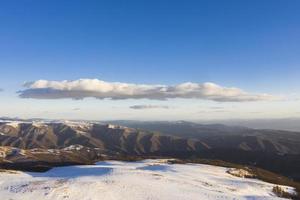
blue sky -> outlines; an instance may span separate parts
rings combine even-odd
[[[35,1],[29,0],[15,1],[0,1],[0,65],[1,73],[0,86],[4,91],[0,92],[0,115],[27,117],[107,119],[129,118],[134,119],[188,119],[195,120],[205,118],[226,118],[234,116],[238,118],[281,117],[289,117],[300,116],[299,101],[300,87],[300,36],[300,2],[295,0],[264,0],[242,1],[238,0],[167,1],[161,0],[145,1],[141,0],[133,1]],[[53,99],[19,98],[16,91],[24,90],[23,83],[42,79],[52,81],[83,79],[98,79],[103,81],[153,85],[158,84],[171,86],[187,82],[199,83],[212,82],[223,87],[235,87],[252,94],[266,93],[275,96],[283,96],[285,100],[275,101],[233,102],[218,102],[201,98],[168,99],[164,101],[147,99],[103,100],[88,98],[82,100],[62,99]],[[135,105],[151,105],[153,108],[139,110],[131,109]],[[221,107],[217,113],[213,107]]]

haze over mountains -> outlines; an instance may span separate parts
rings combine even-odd
[[[71,121],[13,120],[3,119],[0,123],[0,145],[5,147],[7,152],[4,158],[7,162],[24,161],[29,162],[29,161],[40,162],[47,167],[52,165],[57,166],[60,162],[65,163],[89,163],[109,157],[119,159],[126,157],[141,158],[152,156],[158,157],[189,158],[197,158],[216,159],[236,163],[256,166],[300,180],[300,175],[299,171],[300,163],[300,133],[287,131],[275,130],[264,130],[218,124],[205,125],[196,123],[182,121],[172,122],[150,122],[128,121],[113,121],[114,124],[108,123],[80,121]],[[25,158],[19,159],[15,159],[16,155],[12,152],[20,152],[25,149]],[[47,162],[47,158],[51,157],[52,150],[56,150],[57,155],[54,159],[50,159],[51,163]],[[66,152],[70,147],[75,153]],[[10,147],[17,148],[21,150],[14,150]],[[24,162],[20,168],[24,167]],[[80,151],[76,151],[77,147]]]
[[[0,122],[1,142],[1,146],[10,146],[27,149],[34,148],[64,148],[68,146],[77,144],[95,148],[100,148],[109,151],[132,154],[144,154],[163,151],[198,151],[206,149],[222,148],[229,149],[238,149],[248,151],[259,151],[282,154],[300,154],[300,133],[296,132],[277,130],[257,129],[235,126],[228,126],[220,124],[211,124],[207,125],[183,121],[171,122],[151,122],[129,121],[112,121],[111,124],[88,122],[69,122],[57,121],[55,122],[5,121]]]
[[[299,145],[300,139],[300,133],[296,132],[279,130],[263,129],[255,129],[238,126],[228,126],[221,124],[202,124],[184,121],[171,122],[163,121],[153,122],[131,121],[112,121],[109,123],[113,123],[137,129],[153,131],[165,135],[175,136],[200,140],[210,148],[229,148],[240,149],[248,151],[260,151],[284,154],[300,154],[300,149]]]
[[[261,129],[270,129],[281,130],[296,131],[300,132],[300,119],[298,118],[284,118],[280,119],[258,119],[238,120],[220,120],[217,122],[229,125],[235,125],[239,124],[239,125],[248,127],[252,128]]]

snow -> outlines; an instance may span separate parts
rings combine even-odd
[[[36,121],[33,121],[32,123],[32,127],[33,126],[37,128],[44,128],[48,126],[44,123]]]
[[[0,158],[5,158],[6,156],[6,152],[1,150],[0,148]]]
[[[14,121],[12,122],[10,122],[6,124],[6,125],[10,126],[14,128],[18,128],[20,123],[22,122]]]
[[[71,145],[69,146],[64,148],[64,150],[69,151],[75,150],[78,151],[82,150],[84,147],[85,146],[79,145]]]
[[[76,128],[80,128],[84,129],[89,128],[93,125],[92,124],[88,122],[74,121],[64,120],[62,121],[58,121],[58,123],[62,123],[68,126]]]
[[[124,129],[128,127],[118,125],[108,124],[107,123],[107,128],[112,129]]]
[[[163,160],[146,160],[138,162],[126,162],[114,161],[100,162],[94,165],[59,167],[43,173],[25,173],[21,172],[16,174],[8,173],[0,173],[0,194],[1,200],[30,200],[34,199],[45,200],[131,200],[216,200],[242,199],[273,200],[280,199],[272,193],[273,184],[268,183],[255,179],[240,178],[227,173],[228,168],[219,167],[199,164],[169,164]],[[291,187],[281,186],[287,190],[294,191]]]

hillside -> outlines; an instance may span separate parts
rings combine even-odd
[[[171,122],[163,121],[154,122],[132,121],[111,121],[109,122],[133,128],[158,132],[163,135],[169,135],[200,140],[211,148],[232,148],[250,151],[260,151],[283,154],[300,154],[300,132],[285,131],[281,130],[261,129],[255,129],[238,126],[228,126],[221,124],[201,124],[184,121]]]
[[[199,164],[171,164],[164,160],[144,160],[146,161],[132,162],[108,161],[100,162],[95,165],[59,167],[43,173],[28,173],[9,171],[0,173],[0,195],[2,200],[26,200],[37,199],[44,200],[51,199],[64,200],[68,199],[77,200],[81,200],[85,199],[94,200],[100,199],[107,200],[119,200],[123,199],[140,200],[140,199],[165,200],[179,199],[184,200],[204,199],[208,200],[227,199],[257,199],[272,200],[281,199],[273,192],[276,185],[255,179],[236,177],[236,169]],[[291,194],[295,192],[293,188],[285,186],[278,186],[284,191]]]
[[[154,132],[145,131],[119,126],[109,124],[105,124],[82,122],[53,122],[49,123],[37,122],[24,122],[13,121],[9,122],[0,122],[0,146],[10,146],[25,149],[39,148],[50,149],[58,149],[67,147],[71,145],[81,145],[92,148],[98,148],[108,152],[115,152],[127,154],[137,155],[153,153],[176,152],[176,151],[181,152],[198,151],[209,148],[205,144],[198,140],[176,137],[178,136],[168,136],[152,133]]]

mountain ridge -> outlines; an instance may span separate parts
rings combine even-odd
[[[59,122],[55,123],[40,123],[34,122],[30,123],[18,122],[0,122],[0,142],[1,146],[10,146],[24,149],[37,148],[63,148],[68,146],[77,144],[89,147],[98,148],[124,153],[135,154],[141,154],[149,152],[164,151],[196,151],[207,148],[207,146],[199,141],[192,139],[185,139],[175,136],[166,136],[146,131],[142,131],[130,128],[108,124],[88,123],[63,123]]]

